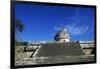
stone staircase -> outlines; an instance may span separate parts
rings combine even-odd
[[[61,56],[78,56],[83,54],[81,47],[79,43],[50,43],[46,44],[42,44],[35,56],[36,57],[48,57]]]

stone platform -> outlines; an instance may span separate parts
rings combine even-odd
[[[49,57],[62,56],[66,56],[64,55],[69,56],[78,56],[83,54],[81,47],[79,43],[50,43],[46,44],[42,44],[38,50],[33,56],[34,57]]]

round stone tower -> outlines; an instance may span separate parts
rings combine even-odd
[[[70,37],[67,29],[63,28],[59,30],[55,36],[55,41],[58,42],[70,42]]]

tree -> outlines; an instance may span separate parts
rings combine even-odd
[[[21,45],[26,46],[28,45],[28,42],[20,42]]]
[[[16,31],[22,32],[24,28],[24,24],[19,20],[16,19],[15,22]]]
[[[16,19],[15,22],[15,28],[16,34],[15,38],[16,36],[15,41],[15,43],[17,46],[22,44],[20,42],[17,38],[19,38],[17,36],[18,32],[22,33],[24,29],[24,25],[20,20]]]

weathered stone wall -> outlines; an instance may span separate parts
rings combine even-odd
[[[53,56],[51,57],[58,56],[66,56],[64,55],[69,56],[73,55],[71,56],[78,55],[82,55],[83,53],[81,47],[79,43],[49,43],[47,44],[42,44],[40,50],[39,48],[37,55],[36,53],[36,58],[37,56],[40,57],[41,56],[42,58],[42,56],[44,57],[51,56],[49,57]]]

